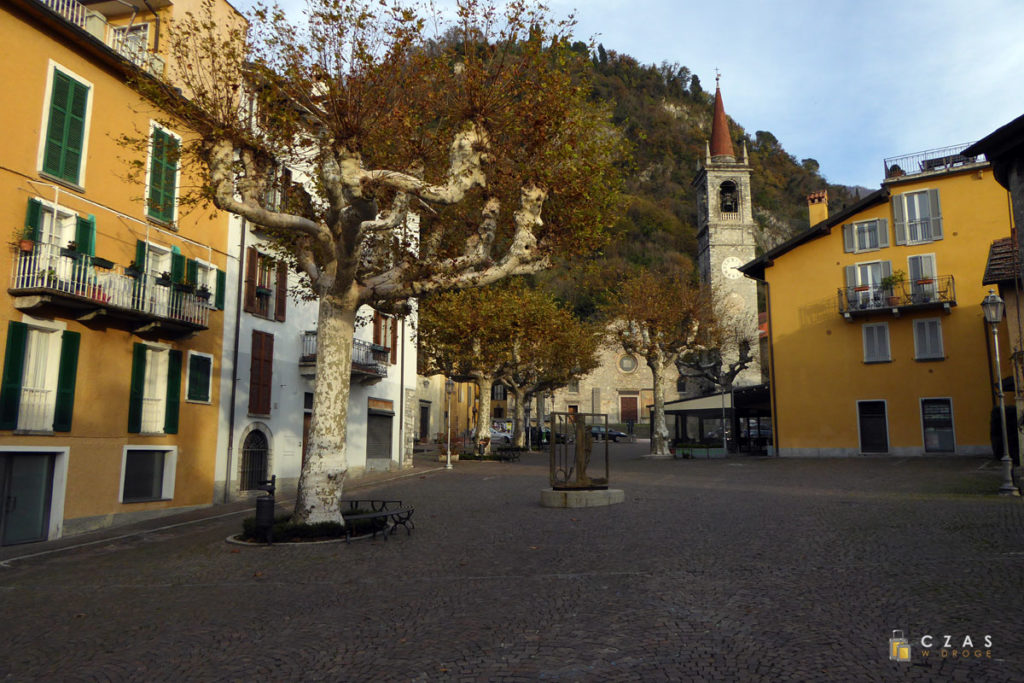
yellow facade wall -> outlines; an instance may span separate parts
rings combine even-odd
[[[0,446],[48,448],[69,447],[63,514],[68,529],[82,529],[157,510],[212,503],[218,422],[220,355],[224,312],[210,310],[208,328],[192,336],[131,332],[137,324],[101,317],[79,323],[77,311],[49,305],[29,311],[16,310],[13,297],[5,286],[0,296],[0,348],[6,348],[9,321],[23,321],[27,315],[46,319],[81,334],[72,432],[41,436],[0,431]],[[96,255],[124,266],[134,259],[137,240],[148,240],[170,248],[176,246],[185,257],[201,259],[224,271],[226,264],[228,215],[208,209],[179,213],[176,227],[147,220],[142,182],[128,178],[128,161],[145,159],[147,153],[118,145],[119,135],[147,135],[156,111],[126,86],[122,75],[63,36],[16,10],[0,12],[0,41],[7,57],[0,61],[0,80],[10,86],[0,116],[0,208],[9,230],[17,232],[24,223],[28,199],[37,197],[83,216],[96,216]],[[39,166],[40,142],[47,125],[47,82],[55,64],[91,86],[86,155],[80,188],[43,176]],[[127,433],[133,345],[137,342],[155,342],[183,351],[178,434],[148,436]],[[126,504],[118,503],[123,453],[126,446],[175,445],[178,450],[173,499]],[[188,403],[185,392],[190,350],[213,356],[210,402]],[[11,279],[17,247],[0,249],[0,277]],[[195,185],[195,178],[184,168],[178,188]],[[173,132],[189,138],[182,126]]]
[[[887,183],[892,196],[909,191],[939,188],[945,239],[915,246],[894,246],[892,201],[866,209],[842,222],[882,218],[888,219],[890,247],[866,253],[844,253],[842,225],[833,226],[830,234],[816,238],[776,257],[764,272],[770,288],[772,344],[774,367],[772,386],[776,415],[776,445],[781,455],[844,455],[860,453],[857,400],[886,400],[890,454],[924,453],[920,398],[952,398],[955,436],[958,453],[989,451],[989,414],[992,406],[987,345],[990,334],[984,324],[980,304],[988,289],[981,284],[990,242],[1010,233],[1007,192],[996,183],[988,166],[979,170],[907,178]],[[937,275],[954,275],[957,305],[948,313],[935,310],[904,312],[897,318],[889,310],[847,321],[839,312],[839,289],[845,286],[845,266],[867,261],[891,260],[893,269],[909,273],[908,256],[934,253]],[[945,360],[915,361],[913,320],[940,317]],[[891,362],[864,364],[863,324],[888,322]],[[1007,348],[1001,343],[1004,360]]]

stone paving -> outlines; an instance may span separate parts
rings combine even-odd
[[[996,497],[1000,468],[984,458],[794,460],[739,457],[721,460],[641,460],[644,444],[613,445],[612,484],[626,491],[626,503],[612,507],[569,510],[540,508],[539,491],[547,484],[545,456],[527,455],[518,463],[460,462],[452,473],[434,469],[351,492],[354,497],[394,497],[417,506],[413,535],[344,544],[240,548],[223,541],[239,527],[239,516],[222,517],[18,560],[50,544],[4,549],[0,578],[3,632],[0,642],[0,676],[7,680],[650,681],[754,681],[1023,680],[1024,500]],[[888,661],[891,630],[904,629],[914,647],[910,664]],[[925,655],[919,640],[932,634],[936,646]],[[955,646],[941,652],[946,634]],[[962,656],[965,636],[974,642]]]

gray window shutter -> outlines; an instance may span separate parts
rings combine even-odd
[[[939,191],[936,189],[930,189],[928,193],[930,208],[930,219],[931,235],[933,240],[938,240],[943,239],[942,219],[939,201]]]
[[[927,324],[929,344],[929,350],[932,356],[937,357],[941,357],[941,330],[939,321],[933,320]]]
[[[875,333],[876,328],[870,325],[865,325],[863,328],[864,350],[864,361],[869,362],[876,359],[877,349]]]
[[[876,328],[876,340],[879,360],[889,360],[890,356],[889,348],[888,329],[887,325],[881,325]]]
[[[892,205],[894,221],[895,245],[906,245],[907,241],[907,228],[904,213],[904,195],[900,194],[892,198]]]
[[[885,217],[877,220],[877,228],[879,247],[882,248],[890,247],[888,225],[888,221]]]
[[[844,246],[844,251],[848,253],[855,251],[855,238],[852,224],[844,224],[842,227]]]
[[[846,266],[845,270],[846,286],[849,287],[855,287],[857,283],[856,276],[856,266]]]
[[[884,260],[880,262],[881,264],[881,277],[883,278],[888,277],[892,275],[892,262],[888,260]]]

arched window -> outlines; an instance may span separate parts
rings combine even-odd
[[[737,185],[731,181],[726,181],[721,184],[719,189],[720,201],[720,211],[723,213],[734,213],[738,212],[739,201]]]
[[[261,482],[269,478],[267,473],[268,463],[268,441],[266,435],[258,429],[254,429],[244,438],[242,453],[242,466],[240,490],[255,490]]]

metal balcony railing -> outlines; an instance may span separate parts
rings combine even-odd
[[[353,371],[382,378],[387,376],[388,362],[390,358],[390,348],[357,339],[353,339],[352,360]],[[317,334],[315,330],[303,332],[300,363],[315,363],[317,354]]]
[[[128,275],[122,267],[114,265],[110,268],[103,268],[108,262],[49,244],[36,243],[31,252],[17,252],[9,291],[14,295],[35,294],[49,294],[70,302],[81,308],[102,308],[112,312],[132,313],[134,317],[161,319],[178,322],[195,329],[207,329],[210,307],[209,296],[180,290],[176,286],[163,282],[155,273],[140,273],[136,276]]]
[[[82,28],[85,27],[86,8],[75,0],[41,0],[44,5],[67,21]]]
[[[838,289],[839,312],[848,319],[860,315],[889,311],[898,313],[902,310],[920,308],[948,308],[956,305],[955,283],[953,275],[942,275],[912,281],[903,281],[895,283],[891,288],[879,285],[844,287]]]
[[[159,76],[163,74],[165,64],[162,58],[128,39],[124,33],[118,33],[107,22],[105,17],[97,11],[89,9],[75,0],[41,0],[42,4],[70,23],[88,32],[103,41],[114,50],[140,68]]]
[[[962,151],[974,143],[969,142],[962,144],[940,148],[884,159],[885,179],[931,172],[941,171],[972,164],[985,162],[985,155],[969,156],[963,156]]]

